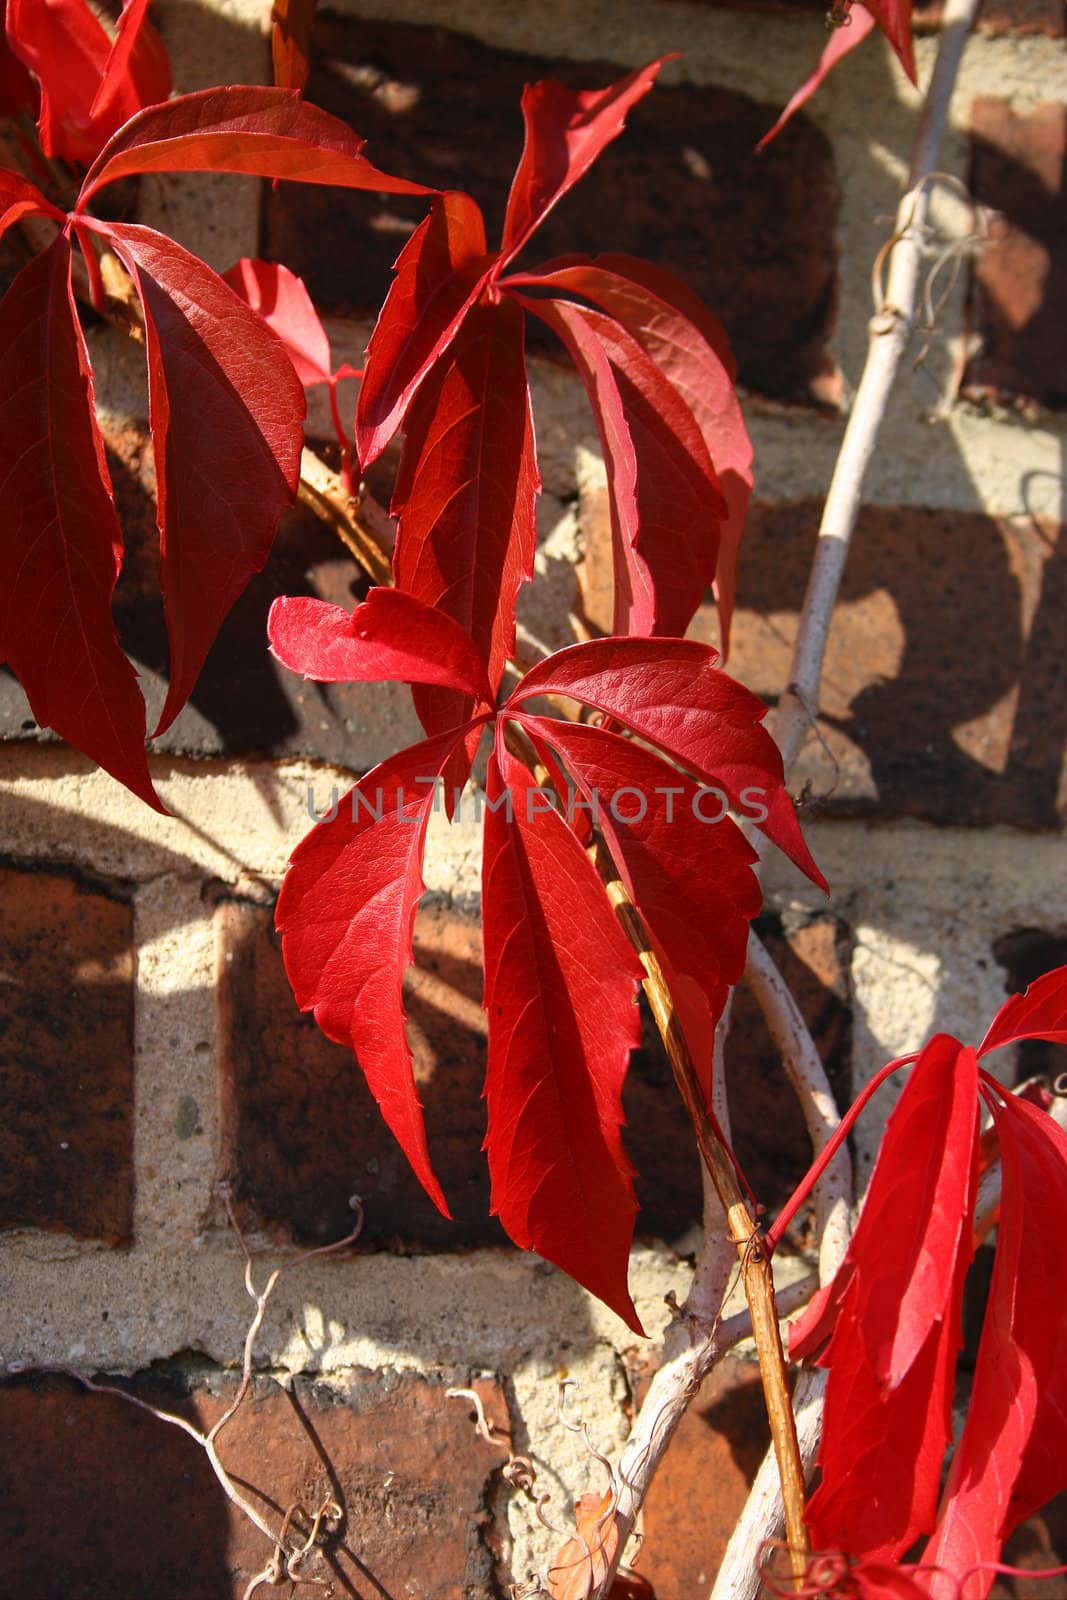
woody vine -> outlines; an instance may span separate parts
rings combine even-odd
[[[737,556],[753,475],[727,338],[712,313],[663,268],[616,253],[521,265],[541,221],[624,128],[627,111],[654,87],[660,61],[586,92],[544,80],[523,94],[525,140],[499,243],[489,243],[476,200],[393,177],[370,164],[352,130],[302,100],[310,6],[278,7],[275,88],[224,87],[169,99],[169,67],[143,0],[128,0],[112,34],[80,0],[9,0],[0,52],[0,109],[8,118],[0,177],[0,227],[20,226],[35,252],[0,305],[0,479],[6,492],[0,555],[0,655],[22,680],[34,714],[160,811],[145,749],[145,709],[109,614],[122,543],[98,428],[78,298],[141,341],[147,361],[171,675],[158,735],[183,707],[225,613],[268,554],[278,518],[295,493],[338,533],[373,585],[354,613],[310,599],[280,599],[270,613],[270,648],[283,665],[317,681],[407,682],[426,738],[382,762],[295,851],[276,918],[295,998],[331,1039],[348,1045],[425,1191],[446,1215],[412,1074],[402,998],[429,816],[440,790],[451,815],[488,743],[482,908],[489,1031],[487,1152],[494,1210],[516,1245],[541,1253],[642,1332],[626,1281],[635,1205],[621,1128],[621,1092],[644,989],[704,1164],[706,1235],[690,1298],[665,1331],[662,1362],[596,1516],[580,1528],[549,1582],[557,1594],[608,1594],[656,1466],[703,1376],[742,1332],[755,1338],[774,1447],[716,1581],[715,1600],[777,1586],[784,1594],[983,1600],[1010,1530],[1067,1483],[1057,1434],[1067,1401],[1054,1341],[1067,1293],[1059,1223],[1067,1197],[1067,1142],[1047,1089],[1008,1093],[979,1061],[1018,1038],[1067,1039],[1067,970],[1050,974],[1001,1008],[978,1050],[942,1035],[887,1072],[911,1069],[854,1232],[843,1121],[796,1005],[749,924],[760,909],[759,853],[777,847],[822,888],[786,783],[816,708],[827,630],[885,399],[914,324],[928,191],[974,0],[949,0],[864,374],[826,503],[791,676],[771,736],[762,703],[684,632],[711,584],[728,648]],[[166,235],[99,215],[98,196],[123,176],[205,169],[425,196],[426,216],[403,249],[367,351],[353,428],[341,414],[329,346],[304,287],[279,264],[243,261],[222,279]],[[614,631],[537,660],[516,647],[515,595],[532,578],[539,475],[523,348],[528,318],[556,333],[587,389],[608,473],[615,589]],[[743,975],[755,992],[804,1109],[816,1158],[807,1179],[769,1228],[731,1148],[721,1070],[731,991]],[[942,1486],[964,1273],[989,1218],[999,1221],[997,1262],[969,1417]],[[806,1362],[791,1398],[771,1261],[788,1220],[813,1189],[819,1238],[819,1291],[789,1333],[788,1360]],[[824,58],[785,115],[877,24],[914,77],[908,0],[840,7]],[[328,385],[342,462],[336,476],[302,447],[303,386]],[[302,1579],[326,1509],[297,1551],[285,1523],[257,1584]],[[372,503],[360,474],[404,435],[390,510]],[[741,1326],[722,1322],[722,1296],[738,1271],[749,1308]],[[1000,1193],[979,1207],[979,1166],[998,1148]],[[763,1564],[781,1534],[785,1565]]]

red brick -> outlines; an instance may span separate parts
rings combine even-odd
[[[0,867],[0,1096],[5,1111],[0,1126],[0,1223],[59,1230],[116,1245],[130,1240],[133,1202],[133,997],[132,910],[130,905],[60,874]]]
[[[1005,823],[1026,827],[1058,827],[1067,813],[1067,705],[1061,684],[1067,593],[1067,534],[1058,525],[941,511],[866,508],[861,512],[830,637],[823,682],[820,726],[832,756],[811,739],[798,768],[797,789],[809,780],[820,810],[832,813],[910,816],[943,823]],[[820,512],[815,501],[788,506],[755,505],[743,541],[730,672],[773,704],[786,681]],[[717,621],[709,604],[695,618],[692,635],[718,643]],[[604,538],[606,518],[583,525],[584,538]]]
[[[727,1065],[733,1146],[747,1178],[762,1204],[775,1211],[784,1201],[811,1164],[811,1147],[798,1101],[786,1077],[756,1002],[742,983],[736,993],[727,1048]],[[850,989],[850,939],[846,927],[835,917],[825,914],[790,925],[787,937],[779,919],[765,915],[758,924],[761,937],[779,967],[807,1023],[840,1104],[845,1107],[851,1098],[849,1075],[851,1032]]]
[[[714,86],[658,86],[630,115],[626,132],[545,222],[529,252],[533,262],[569,252],[627,251],[677,271],[724,321],[734,342],[744,383],[770,394],[805,397],[835,370],[827,348],[836,308],[836,188],[829,145],[804,117],[760,157],[755,146],[778,110]],[[324,15],[317,18],[309,98],[350,122],[368,141],[368,154],[387,171],[470,192],[484,208],[490,241],[499,236],[508,186],[522,147],[521,94],[524,83],[552,74],[577,87],[608,83],[625,69],[606,61],[576,63],[518,55],[439,29]],[[338,310],[375,312],[389,287],[391,264],[426,203],[285,184],[266,198],[265,253],[288,264],[308,281],[315,301]]]
[[[206,661],[188,706],[152,749],[162,753],[194,756],[303,755],[364,771],[422,734],[403,685],[314,684],[276,664],[267,649],[266,620],[272,601],[280,595],[312,595],[350,608],[365,591],[356,563],[317,519],[300,508],[284,516],[269,560],[233,607]],[[137,665],[149,709],[149,728],[162,706],[168,673],[169,650],[159,590],[154,468],[148,430],[133,424],[103,431],[126,547],[124,570],[117,589],[114,608],[122,644]],[[6,670],[0,670],[0,739],[55,738],[37,730],[20,685]]]
[[[1067,106],[1048,102],[1019,113],[997,98],[976,99],[971,109],[971,189],[977,200],[994,210],[989,242],[978,257],[973,276],[970,311],[971,328],[981,341],[979,353],[970,361],[964,379],[964,390],[1025,396],[1056,407],[1067,403],[1067,324],[1061,312],[1067,296],[1067,208],[1063,200],[1064,165],[1067,142]]]
[[[228,1182],[244,1220],[304,1243],[342,1237],[350,1225],[348,1195],[359,1192],[367,1210],[362,1246],[444,1250],[507,1242],[489,1209],[488,1172],[480,1147],[484,1134],[485,1018],[480,1008],[481,950],[477,924],[436,907],[420,912],[415,935],[416,968],[407,981],[407,998],[416,1077],[425,1110],[431,1157],[453,1211],[454,1221],[443,1219],[426,1197],[385,1125],[349,1050],[326,1041],[310,1017],[296,1012],[268,908],[224,900],[216,911],[219,955],[218,999],[222,1048],[222,1177]],[[695,1144],[654,1027],[646,1016],[643,1047],[634,1053],[625,1089],[626,1147],[637,1170],[637,1234],[681,1243],[701,1214],[701,1188]],[[772,1204],[784,1198],[811,1160],[803,1125],[778,1059],[748,1000],[742,997],[730,1052],[731,1098],[739,1149],[762,1198]],[[847,970],[839,925],[825,917],[783,935],[777,922],[766,925],[768,941],[785,966],[832,1071],[843,1070],[847,1040]]]
[[[716,1367],[705,1381],[677,1431],[646,1499],[643,1523],[645,1539],[634,1565],[653,1587],[657,1600],[689,1600],[708,1593],[741,1508],[770,1440],[758,1371],[755,1363],[731,1355]],[[640,1374],[637,1391],[640,1400],[649,1375]]]
[[[305,1578],[334,1583],[336,1593],[367,1595],[418,1593],[430,1600],[489,1600],[496,1593],[494,1533],[486,1501],[491,1479],[505,1452],[477,1438],[466,1404],[445,1397],[444,1387],[410,1373],[358,1371],[348,1376],[344,1392],[297,1378],[288,1393],[264,1381],[218,1437],[219,1456],[252,1503],[276,1530],[293,1504],[314,1509],[330,1497],[341,1505],[344,1518],[302,1569]],[[186,1434],[119,1399],[87,1393],[63,1378],[11,1382],[0,1389],[0,1421],[6,1446],[0,1466],[7,1592],[45,1600],[124,1600],[131,1595],[151,1595],[153,1600],[238,1600],[273,1553],[265,1538],[227,1501],[200,1448]],[[235,1390],[233,1376],[201,1376],[191,1387],[170,1385],[155,1375],[134,1383],[136,1394],[206,1429]],[[490,1419],[507,1430],[507,1411],[498,1385],[478,1383]]]
[[[425,1111],[431,1157],[453,1211],[453,1222],[441,1216],[422,1190],[384,1122],[350,1051],[327,1041],[309,1015],[300,1015],[288,984],[269,908],[224,901],[216,911],[220,957],[218,991],[222,1048],[222,1173],[248,1217],[309,1243],[342,1236],[350,1227],[348,1196],[358,1192],[365,1205],[364,1245],[390,1243],[431,1249],[506,1242],[501,1228],[489,1215],[488,1172],[480,1148],[484,1133],[485,1022],[481,1007],[481,939],[476,922],[434,908],[420,913],[415,930],[416,969],[408,981],[408,1001],[416,1078]]]

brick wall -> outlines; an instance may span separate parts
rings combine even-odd
[[[559,1374],[581,1380],[580,1405],[604,1448],[618,1445],[655,1353],[557,1272],[511,1249],[485,1212],[476,835],[434,828],[410,994],[416,1062],[434,1157],[457,1217],[446,1226],[406,1171],[349,1059],[296,1012],[282,971],[270,906],[308,810],[414,734],[403,690],[303,684],[275,668],[262,647],[267,606],[281,592],[348,602],[359,591],[349,562],[314,520],[295,512],[220,636],[190,705],[155,749],[152,774],[173,815],[162,819],[32,725],[18,684],[0,671],[0,1357],[75,1366],[203,1425],[231,1398],[250,1307],[217,1187],[225,1179],[262,1278],[293,1250],[343,1236],[353,1189],[364,1197],[367,1224],[356,1251],[311,1261],[282,1280],[258,1341],[255,1392],[226,1437],[225,1459],[268,1508],[337,1499],[344,1521],[308,1570],[344,1593],[485,1597],[546,1564],[557,1542],[500,1478],[503,1450],[482,1441],[448,1386],[476,1383],[501,1437],[533,1460],[558,1518],[599,1471],[554,1417]],[[900,377],[830,641],[821,729],[801,760],[810,841],[834,889],[829,905],[780,861],[770,864],[764,932],[789,975],[842,1097],[938,1027],[974,1038],[1007,990],[1066,958],[1063,456],[1066,82],[1058,0],[991,4],[966,55],[942,164],[991,209],[988,245],[948,287],[923,365]],[[918,100],[878,41],[866,45],[762,159],[751,148],[821,48],[819,5],[725,7],[678,0],[544,0],[535,8],[473,0],[394,0],[325,7],[310,94],[366,134],[382,167],[472,189],[494,220],[521,140],[518,89],[543,72],[590,83],[670,49],[683,51],[620,142],[545,228],[544,250],[629,249],[681,271],[732,329],[756,451],[757,497],[743,551],[733,671],[771,701],[784,683],[818,512],[865,347],[871,263],[889,228]],[[270,1551],[222,1496],[202,1456],[179,1430],[64,1378],[15,1375],[0,1390],[5,1575],[11,1595],[222,1600],[242,1594]],[[304,274],[325,309],[338,357],[357,358],[411,216],[403,203],[217,178],[142,180],[138,210],[223,269],[242,254],[275,253]],[[705,1591],[765,1441],[753,1370],[742,1352],[708,1383],[649,1502],[639,1566],[663,1600]],[[604,478],[580,386],[544,347],[534,353],[535,406],[545,482],[539,586],[524,612],[534,631],[561,643],[567,609],[604,622]],[[665,1293],[684,1298],[700,1213],[699,1178],[659,1050],[649,1032],[627,1086],[630,1150],[642,1174],[632,1288],[647,1326],[661,1326]],[[151,702],[162,696],[166,643],[153,593],[153,480],[137,351],[99,327],[89,333],[129,555],[115,610]],[[740,1156],[772,1206],[806,1164],[804,1135],[753,1004],[741,994],[730,1049],[731,1097]],[[265,76],[259,0],[164,0],[156,7],[182,88]],[[1015,1559],[1039,1566],[1067,1537],[1062,1505],[1017,1538]],[[970,229],[969,207],[945,188],[933,213],[947,239]],[[924,82],[936,48],[928,6],[917,51]],[[873,1121],[856,1138],[864,1171],[878,1136]],[[1060,1068],[1031,1054],[1005,1071]],[[716,639],[710,607],[693,632]]]

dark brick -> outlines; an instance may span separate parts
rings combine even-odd
[[[829,145],[804,117],[760,157],[754,147],[777,113],[741,94],[710,86],[657,87],[629,116],[627,131],[548,218],[531,246],[531,262],[570,252],[626,251],[671,267],[721,316],[731,334],[744,383],[769,394],[802,398],[823,387],[836,369],[826,347],[836,308],[836,188]],[[500,50],[439,29],[324,15],[317,19],[309,98],[350,122],[368,141],[368,154],[384,170],[472,193],[485,211],[489,239],[499,238],[508,186],[522,147],[521,92],[526,82],[554,74],[575,87],[608,83],[625,69],[607,62],[551,61]],[[391,264],[426,203],[285,184],[266,199],[266,253],[302,274],[319,304],[364,313],[378,309],[389,285]]]
[[[977,29],[996,37],[1007,34],[1061,37],[1065,30],[1065,0],[986,0],[979,10]],[[823,15],[830,9],[826,0],[689,0],[689,3],[709,5],[719,8],[789,13],[804,12]],[[940,27],[944,8],[942,0],[917,0],[912,15],[913,27],[917,33],[931,32]]]
[[[964,379],[964,390],[1023,396],[1060,408],[1067,402],[1067,323],[1061,311],[1067,297],[1067,201],[1064,194],[1065,151],[1067,147],[1067,106],[1047,102],[1017,113],[1004,100],[980,98],[971,109],[971,189],[977,200],[994,210],[989,242],[975,261],[970,298],[970,323],[981,342],[979,353],[969,362]]]
[[[0,1099],[5,1111],[0,1126],[0,1223],[54,1229],[116,1245],[130,1240],[133,1203],[133,913],[130,905],[58,874],[0,867]]]
[[[652,1585],[657,1600],[692,1600],[693,1595],[708,1594],[732,1531],[770,1440],[758,1371],[755,1363],[730,1355],[709,1375],[680,1425],[646,1498],[643,1521],[644,1540],[634,1565]],[[635,1372],[637,1397],[641,1399],[651,1372]]]
[[[218,992],[222,1046],[222,1173],[248,1216],[308,1243],[343,1236],[351,1226],[348,1198],[355,1191],[363,1199],[366,1216],[362,1244],[444,1249],[506,1242],[501,1228],[489,1215],[488,1172],[480,1148],[486,1126],[481,1092],[485,1069],[484,1015],[480,1009],[481,953],[477,923],[433,908],[421,912],[415,928],[416,971],[409,978],[408,1003],[416,1076],[425,1111],[431,1157],[453,1212],[454,1222],[442,1217],[426,1196],[388,1130],[351,1052],[326,1040],[311,1017],[298,1012],[284,970],[270,909],[224,901],[217,910],[220,958]]]
[[[416,1592],[430,1600],[488,1600],[496,1595],[492,1526],[485,1496],[505,1451],[477,1438],[465,1403],[446,1398],[444,1388],[412,1373],[356,1371],[343,1393],[297,1378],[288,1394],[264,1381],[219,1436],[219,1456],[251,1502],[276,1530],[292,1505],[315,1509],[330,1497],[342,1506],[343,1518],[302,1568],[302,1578],[332,1584],[337,1594],[376,1596]],[[136,1594],[159,1600],[188,1600],[192,1596],[239,1600],[273,1553],[266,1539],[227,1501],[200,1448],[179,1429],[155,1419],[121,1399],[88,1393],[63,1378],[11,1382],[0,1390],[0,1413],[6,1445],[0,1470],[6,1582],[10,1593],[43,1600],[121,1600]],[[174,1386],[154,1375],[133,1383],[135,1394],[206,1429],[233,1395],[234,1378],[216,1376]],[[490,1420],[506,1434],[508,1414],[498,1385],[477,1383]]]
[[[359,1192],[367,1210],[362,1247],[452,1249],[507,1242],[489,1209],[488,1172],[480,1147],[484,1134],[485,1019],[480,1007],[482,946],[475,922],[438,908],[423,908],[415,926],[415,970],[408,976],[407,999],[416,1076],[425,1111],[431,1157],[454,1214],[452,1223],[440,1216],[413,1177],[349,1051],[326,1040],[310,1017],[296,1012],[268,908],[224,900],[218,908],[222,1129],[221,1175],[229,1184],[243,1218],[297,1241],[313,1243],[344,1236],[351,1224],[348,1196]],[[633,1056],[625,1090],[626,1148],[637,1170],[638,1234],[681,1243],[701,1216],[701,1188],[695,1144],[654,1027],[646,1015],[643,1046]],[[728,1057],[738,1146],[762,1199],[772,1205],[786,1196],[811,1160],[803,1125],[773,1049],[745,997]],[[830,1066],[843,1071],[847,1045],[846,975],[838,924],[826,917],[784,934],[776,921],[764,925],[771,949],[781,961]],[[773,1150],[767,1143],[767,1128],[776,1130]]]
[[[833,758],[811,740],[798,768],[798,786],[809,778],[821,809],[842,814],[874,813],[958,824],[997,822],[1032,828],[1059,827],[1067,813],[1067,704],[1061,687],[1067,610],[1067,535],[1058,525],[941,511],[866,508],[861,512],[830,637],[824,674],[820,725]],[[729,670],[772,704],[788,677],[792,647],[819,519],[818,503],[754,507],[742,546],[738,603]],[[710,605],[697,614],[693,635],[718,642],[717,624]]]
[[[733,1147],[759,1201],[774,1212],[787,1198],[811,1164],[811,1147],[797,1098],[788,1081],[757,1004],[743,984],[736,991],[727,1050],[727,1063]],[[764,916],[757,925],[762,938],[782,973],[808,1025],[840,1106],[845,1107],[851,1099],[849,1075],[851,1034],[850,987],[850,942],[847,929],[836,917],[826,914],[790,923],[787,933],[778,917]]]
[[[208,657],[188,705],[165,735],[151,744],[152,751],[193,756],[305,755],[364,771],[422,734],[404,685],[323,685],[307,682],[274,662],[267,649],[266,616],[278,595],[312,595],[351,608],[364,591],[356,564],[311,513],[297,509],[283,518],[271,556],[232,609]],[[105,432],[108,458],[126,542],[125,566],[116,592],[115,613],[122,644],[137,665],[152,727],[165,695],[169,655],[159,588],[154,473],[148,431],[133,426]],[[37,730],[20,685],[6,669],[0,667],[0,739],[54,738]]]

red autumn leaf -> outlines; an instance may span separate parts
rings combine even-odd
[[[352,1048],[389,1127],[431,1200],[448,1217],[448,1204],[431,1167],[405,1027],[401,982],[411,961],[414,915],[424,887],[421,868],[426,828],[435,798],[433,780],[444,768],[459,735],[455,733],[411,747],[377,766],[341,800],[336,817],[314,828],[295,851],[275,912],[288,976],[300,1009],[312,1011],[325,1036]]]
[[[84,0],[9,0],[8,34],[16,54],[38,77],[41,92],[38,128],[44,153],[88,165],[111,136],[136,112],[168,97],[172,83],[165,47],[147,17],[147,0],[126,0],[113,40]]]
[[[978,1050],[980,1056],[993,1050],[1022,1039],[1037,1038],[1057,1043],[1067,1043],[1067,967],[1061,967],[1039,977],[1021,994],[1014,995],[1001,1007],[990,1026]]]
[[[31,182],[8,169],[0,168],[0,237],[23,217],[38,214],[49,216],[60,223],[64,220],[63,213],[57,210]]]
[[[613,1508],[613,1496],[610,1491],[603,1494],[587,1493],[579,1496],[574,1505],[576,1535],[567,1540],[556,1555],[548,1572],[547,1588],[554,1600],[588,1600],[600,1583],[613,1559],[618,1545],[619,1531]]]
[[[481,293],[493,256],[487,256],[483,221],[478,206],[464,194],[451,190],[438,198],[397,259],[394,279],[368,345],[365,374],[357,406],[356,443],[364,467],[376,459],[396,432],[417,389],[436,362],[445,354],[463,319]]]
[[[93,415],[91,373],[69,286],[70,242],[62,235],[22,271],[0,306],[0,486],[7,524],[0,550],[0,656],[20,677],[37,721],[69,739],[153,807],[163,809],[150,781],[144,748],[145,714],[134,671],[119,647],[110,608],[123,548],[100,436]]]
[[[861,3],[851,6],[846,24],[832,29],[815,69],[793,95],[770,130],[762,137],[756,148],[761,151],[778,135],[795,114],[817,91],[833,68],[862,42],[875,27],[875,19],[871,11]]]
[[[171,650],[170,684],[157,732],[165,730],[188,698],[221,622],[249,579],[266,561],[282,509],[290,503],[297,482],[302,444],[303,394],[282,344],[246,304],[203,263],[165,236],[135,224],[96,224],[131,275],[144,310],[148,356],[150,418],[155,455],[161,550],[161,578]]]
[[[744,970],[750,919],[761,909],[761,891],[751,868],[757,857],[734,823],[699,793],[697,784],[636,743],[603,729],[523,714],[522,726],[558,750],[595,813],[592,821],[599,826],[652,941],[666,977],[708,1102],[711,1097],[712,1037],[729,991]]]
[[[817,1548],[842,1548],[862,1558],[895,1559],[934,1524],[942,1458],[951,1437],[952,1378],[959,1342],[963,1280],[971,1255],[971,1228],[977,1173],[977,1058],[948,1035],[938,1035],[921,1053],[888,1124],[863,1211],[848,1248],[832,1334],[820,1364],[830,1367],[819,1458],[823,1479],[808,1505],[806,1517]],[[790,1343],[794,1356],[825,1331],[826,1302],[811,1310]]]
[[[660,269],[629,256],[607,254],[590,261],[575,257],[540,267],[535,274],[508,276],[501,285],[536,285],[577,295],[610,315],[638,341],[654,365],[678,393],[698,425],[727,509],[718,526],[719,548],[714,577],[726,656],[736,587],[737,553],[752,487],[752,449],[734,386],[736,370],[724,329],[686,286]],[[688,616],[677,631],[684,632]]]
[[[495,694],[515,640],[514,603],[520,586],[532,577],[536,538],[535,501],[540,489],[524,361],[522,315],[516,304],[504,301],[474,306],[407,413],[405,444],[391,507],[399,522],[394,568],[398,587],[457,621],[473,640]],[[468,719],[470,704],[445,691],[427,690],[416,693],[415,706],[426,730],[434,734]],[[449,786],[462,786],[468,771],[457,766],[449,775]]]
[[[267,624],[272,653],[288,668],[318,682],[364,682],[399,681],[447,687],[470,699],[490,706],[493,698],[482,666],[466,633],[445,615],[396,590],[378,586],[371,589],[366,600],[351,613],[338,606],[307,597],[281,597],[273,603]]]
[[[987,1081],[1003,1162],[1002,1204],[992,1285],[984,1322],[967,1421],[951,1467],[937,1533],[923,1554],[923,1565],[944,1570],[930,1579],[932,1600],[957,1600],[959,1579],[973,1567],[997,1561],[1002,1541],[1024,1520],[1067,1486],[1067,1384],[1062,1357],[1062,1330],[1067,1320],[1067,1267],[1062,1242],[1067,1203],[1067,1136],[1047,1114]],[[994,1571],[974,1572],[966,1581],[961,1600],[983,1600],[993,1582]]]
[[[753,821],[816,885],[828,888],[802,836],[792,802],[785,787],[780,752],[761,722],[767,709],[757,697],[716,668],[716,651],[693,640],[598,639],[559,652],[527,673],[512,698],[515,703],[538,694],[564,694],[606,713],[654,744],[703,782],[726,790],[732,805]]]
[[[682,636],[716,571],[718,532],[726,510],[707,448],[692,413],[637,340],[612,318],[565,300],[536,300],[520,297],[520,303],[546,321],[566,343],[593,402],[609,474],[616,578],[616,606],[613,630],[616,634]],[[617,581],[625,571],[629,583]]]
[[[360,153],[365,143],[338,119],[302,100],[296,91],[253,86],[205,89],[143,110],[122,127],[100,153],[87,174],[77,203],[80,211],[101,187],[130,175],[149,172],[208,170],[382,192],[427,195],[436,191],[378,170]]]
[[[289,355],[301,384],[307,387],[330,382],[332,371],[329,341],[303,280],[282,265],[261,260],[243,258],[223,275],[223,280],[260,316],[281,340]]]
[[[273,73],[276,86],[303,92],[310,70],[310,47],[317,0],[273,0],[271,41]]]
[[[792,117],[816,92],[828,74],[842,59],[859,45],[877,25],[885,35],[912,82],[917,82],[911,24],[913,0],[855,0],[845,0],[845,13],[843,22],[835,26],[814,71],[795,93],[774,125],[760,141],[756,149],[763,150]]]
[[[14,117],[24,110],[29,111],[36,121],[39,110],[39,92],[33,79],[24,64],[12,50],[7,35],[7,0],[0,0],[0,115]]]
[[[605,89],[575,91],[550,78],[526,87],[521,101],[526,133],[524,148],[509,194],[502,239],[505,260],[512,260],[553,206],[581,178],[605,147],[621,134],[629,109],[649,91],[664,61],[671,57],[664,57],[632,72]]]
[[[551,1260],[605,1302],[637,1333],[643,1332],[627,1288],[627,1267],[635,1207],[630,1166],[621,1144],[621,1093],[630,1051],[640,1040],[635,995],[643,971],[619,927],[592,863],[557,812],[544,809],[527,771],[499,747],[488,767],[481,906],[485,952],[485,1006],[490,1020],[487,1080],[488,1128],[486,1143],[491,1179],[491,1207],[514,1242]],[[501,808],[505,784],[512,798],[512,821]]]

